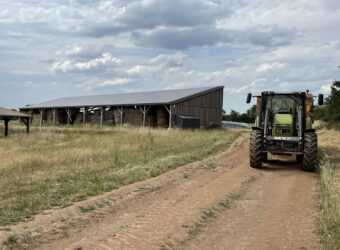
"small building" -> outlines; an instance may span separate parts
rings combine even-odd
[[[142,92],[103,95],[99,95],[61,98],[33,105],[27,105],[19,110],[32,116],[31,123],[36,125],[49,124],[53,125],[64,124],[95,124],[118,125],[129,124],[137,126],[164,127],[171,127],[176,126],[175,117],[177,115],[199,119],[200,127],[209,128],[217,128],[221,127],[222,122],[223,86],[209,87]]]
[[[9,121],[17,119],[20,119],[26,126],[26,132],[29,133],[30,124],[29,119],[32,117],[29,115],[24,113],[18,112],[15,110],[8,109],[1,107],[0,108],[0,120],[3,120],[4,122],[4,135],[7,136],[8,136],[8,127]]]

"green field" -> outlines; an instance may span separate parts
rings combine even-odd
[[[31,219],[33,215],[49,208],[66,206],[74,202],[138,181],[153,177],[184,164],[200,159],[224,149],[239,136],[241,132],[222,130],[180,130],[101,127],[90,126],[80,127],[37,127],[28,135],[23,132],[25,128],[11,123],[10,134],[9,138],[4,138],[0,128],[0,201],[0,225],[6,225],[25,220]]]

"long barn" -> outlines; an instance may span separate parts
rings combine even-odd
[[[19,110],[32,116],[31,123],[35,125],[52,124],[50,125],[73,124],[95,124],[118,125],[129,124],[137,126],[164,127],[173,127],[198,126],[206,128],[214,128],[221,127],[222,119],[223,91],[223,86],[209,87],[156,91],[127,93],[104,95],[99,95],[61,98],[33,105],[27,105]]]

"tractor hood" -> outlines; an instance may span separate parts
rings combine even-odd
[[[277,136],[292,136],[293,134],[293,116],[290,114],[276,114],[274,115],[273,128],[272,135]]]

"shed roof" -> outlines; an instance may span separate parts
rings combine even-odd
[[[48,108],[84,107],[109,106],[118,106],[141,105],[151,105],[170,104],[174,104],[191,98],[197,96],[211,92],[216,90],[223,89],[223,86],[217,86],[213,87],[206,87],[185,89],[163,90],[159,91],[139,92],[103,95],[82,96],[76,97],[69,97],[57,99],[41,103],[32,105],[28,105],[25,107],[21,108],[21,110],[29,109]]]
[[[1,107],[0,108],[0,119],[2,119],[6,117],[13,118],[19,118],[30,117],[30,115],[19,112],[14,110],[8,109]]]

